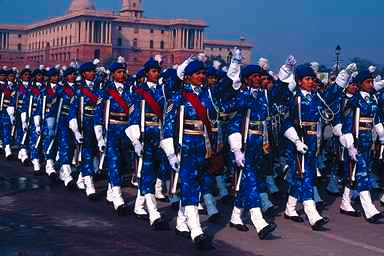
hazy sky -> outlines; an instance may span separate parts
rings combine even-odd
[[[226,0],[142,0],[146,17],[154,17],[169,18],[182,17],[202,19],[208,23],[207,36],[211,39],[223,39],[238,40],[241,34],[245,35],[248,41],[254,46],[253,53],[254,62],[261,56],[269,58],[272,66],[279,66],[290,52],[296,56],[299,63],[316,60],[323,64],[328,65],[332,64],[335,59],[334,49],[338,43],[342,48],[342,59],[347,63],[349,58],[356,57],[366,58],[380,64],[384,64],[383,56],[384,35],[381,28],[384,20],[384,0],[323,0],[319,1],[307,0],[238,0],[234,1]],[[70,0],[0,0],[1,13],[0,18],[0,23],[26,23],[64,14],[69,5]],[[119,10],[120,0],[94,0],[97,9],[110,9]]]

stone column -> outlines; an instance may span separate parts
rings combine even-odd
[[[102,20],[100,27],[101,36],[100,43],[104,44],[105,42],[104,37],[105,33],[104,35],[105,22],[103,21]]]
[[[2,45],[3,40],[2,42],[3,38],[3,34],[4,33],[0,32],[0,49],[3,49],[3,43]]]

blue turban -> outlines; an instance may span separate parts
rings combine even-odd
[[[63,72],[63,75],[64,77],[71,74],[76,73],[76,68],[72,67],[70,67],[66,68]]]
[[[144,64],[144,68],[145,72],[149,71],[151,69],[158,69],[160,70],[161,68],[159,62],[152,58],[151,58]]]
[[[353,82],[357,83],[358,84],[362,84],[365,80],[370,79],[374,78],[373,77],[371,72],[368,71],[370,70],[363,70],[359,72],[356,76],[355,78],[354,76]]]
[[[316,77],[315,71],[308,65],[300,65],[296,67],[295,72],[295,80],[298,81],[302,80],[303,78],[308,76],[311,77]]]
[[[95,71],[96,69],[96,65],[91,62],[86,62],[82,64],[81,64],[79,68],[79,72],[80,74],[87,71]]]
[[[47,73],[47,76],[50,77],[55,76],[59,76],[60,73],[59,70],[53,67],[49,69]]]
[[[112,73],[119,69],[123,69],[126,70],[126,65],[124,63],[114,62],[113,62],[110,67],[111,68],[109,68]]]
[[[242,69],[240,74],[242,79],[245,78],[249,77],[252,74],[262,74],[263,72],[262,68],[259,65],[251,64],[249,65],[248,65],[243,68]]]
[[[193,60],[193,61],[189,63],[186,67],[184,71],[184,75],[187,76],[191,75],[196,72],[200,70],[204,70],[205,72],[205,64],[201,61],[197,60]]]

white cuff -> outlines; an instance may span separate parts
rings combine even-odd
[[[174,154],[175,154],[174,145],[174,143],[173,138],[169,137],[171,138],[167,138],[160,141],[160,146],[164,151],[167,156]]]
[[[26,112],[22,112],[21,115],[21,119],[22,123],[26,123],[27,115],[26,117],[27,113]]]
[[[240,150],[241,150],[242,144],[242,135],[239,133],[234,133],[228,136],[228,141],[232,152],[234,152]]]
[[[284,136],[288,138],[288,139],[294,143],[296,143],[300,140],[296,131],[295,128],[291,127],[285,131]]]
[[[336,136],[340,137],[342,134],[342,124],[338,124],[334,126],[333,129],[333,134]]]
[[[129,139],[130,139],[132,143],[136,140],[138,140],[140,137],[140,129],[139,125],[130,125],[129,127],[125,129],[125,133]]]
[[[40,123],[41,117],[37,115],[35,116],[34,117],[34,125],[36,126],[40,126]]]
[[[94,126],[95,135],[98,142],[99,141],[102,139],[103,139],[103,130],[101,125],[98,125]]]
[[[345,88],[346,87],[349,80],[350,76],[347,72],[346,70],[342,70],[337,76],[336,81],[335,81],[337,85],[338,85],[343,88]]]
[[[14,111],[15,113],[14,108],[15,107],[10,106],[8,107],[6,108],[8,109],[6,109],[9,116],[14,116]]]
[[[344,135],[340,136],[339,140],[342,145],[346,148],[350,148],[353,145],[354,141],[353,135],[350,133],[346,133],[348,134],[342,134]]]
[[[384,128],[382,123],[380,123],[374,126],[376,133],[378,136],[380,140],[380,141],[384,139]]]
[[[76,119],[74,118],[75,119],[71,119],[69,122],[69,127],[74,133],[79,132],[78,124]]]

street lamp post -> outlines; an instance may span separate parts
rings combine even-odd
[[[335,50],[336,58],[336,74],[340,73],[339,72],[340,66],[340,55],[341,49],[340,45],[337,45]]]

